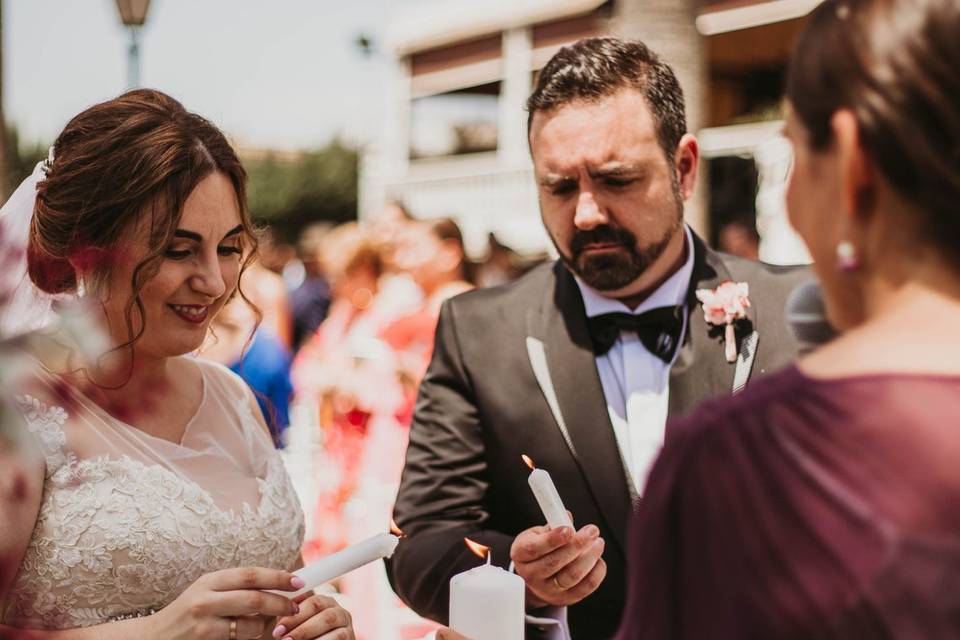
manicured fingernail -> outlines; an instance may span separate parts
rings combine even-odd
[[[595,526],[593,525],[589,525],[588,529],[588,533],[591,538],[595,538],[599,536],[599,529]]]
[[[294,640],[292,636],[287,636],[282,640]]]
[[[299,613],[300,609],[299,605],[295,602],[291,602],[291,607],[293,614],[295,614]]]
[[[279,625],[272,631],[272,636],[275,638],[279,638],[285,634],[287,630],[284,625]]]
[[[291,580],[291,586],[297,589],[304,588],[305,584],[304,580],[298,576],[293,576]]]

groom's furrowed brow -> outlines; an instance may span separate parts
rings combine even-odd
[[[571,182],[575,182],[575,178],[569,176],[551,173],[547,173],[537,179],[538,184],[544,187],[550,188],[551,187],[555,187],[561,184]]]
[[[643,166],[633,163],[622,163],[618,162],[603,165],[595,169],[589,171],[591,178],[605,178],[612,177],[631,176],[643,172]]]

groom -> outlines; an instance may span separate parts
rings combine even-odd
[[[785,296],[805,271],[785,270],[712,252],[683,222],[683,204],[695,190],[699,145],[686,129],[682,92],[672,70],[642,43],[595,37],[561,49],[543,69],[529,101],[528,131],[543,222],[561,258],[509,285],[465,294],[446,303],[441,312],[432,362],[421,386],[395,512],[396,521],[408,536],[387,567],[394,589],[415,611],[437,620],[447,620],[449,578],[480,563],[464,544],[465,536],[490,548],[494,564],[505,566],[512,560],[527,586],[527,611],[535,615],[565,607],[573,638],[607,638],[615,632],[624,602],[627,525],[633,500],[642,497],[646,476],[663,442],[667,418],[684,413],[706,398],[737,391],[752,377],[784,366],[797,355],[783,315]],[[579,530],[547,528],[528,485],[524,454],[550,473]],[[743,314],[707,324],[696,290],[712,291],[727,280],[748,285],[749,305]]]

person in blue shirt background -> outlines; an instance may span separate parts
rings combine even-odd
[[[292,390],[290,375],[291,352],[266,326],[257,327],[251,339],[251,333],[256,325],[254,312],[241,298],[234,298],[213,321],[211,335],[200,352],[200,356],[223,364],[242,377],[253,390],[265,419],[270,428],[278,448],[283,446],[283,435],[289,424],[289,407]]]

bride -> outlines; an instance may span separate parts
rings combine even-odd
[[[49,299],[78,298],[104,330],[104,347],[96,349],[95,333],[74,319],[73,331],[45,330],[21,340],[26,373],[14,383],[16,400],[43,455],[31,470],[27,494],[13,517],[0,524],[4,547],[19,568],[15,576],[0,576],[0,636],[17,628],[59,631],[48,636],[68,640],[120,638],[165,639],[354,638],[350,616],[331,599],[316,595],[295,600],[263,590],[296,591],[303,583],[289,572],[299,566],[304,517],[251,391],[227,368],[188,356],[202,344],[212,317],[235,295],[243,296],[240,277],[256,247],[245,199],[245,172],[219,129],[160,92],[139,89],[85,110],[66,125],[27,198],[28,215],[27,272],[37,290],[27,311],[21,285],[0,323],[3,327],[34,322]],[[18,212],[6,210],[1,219],[8,240]]]

